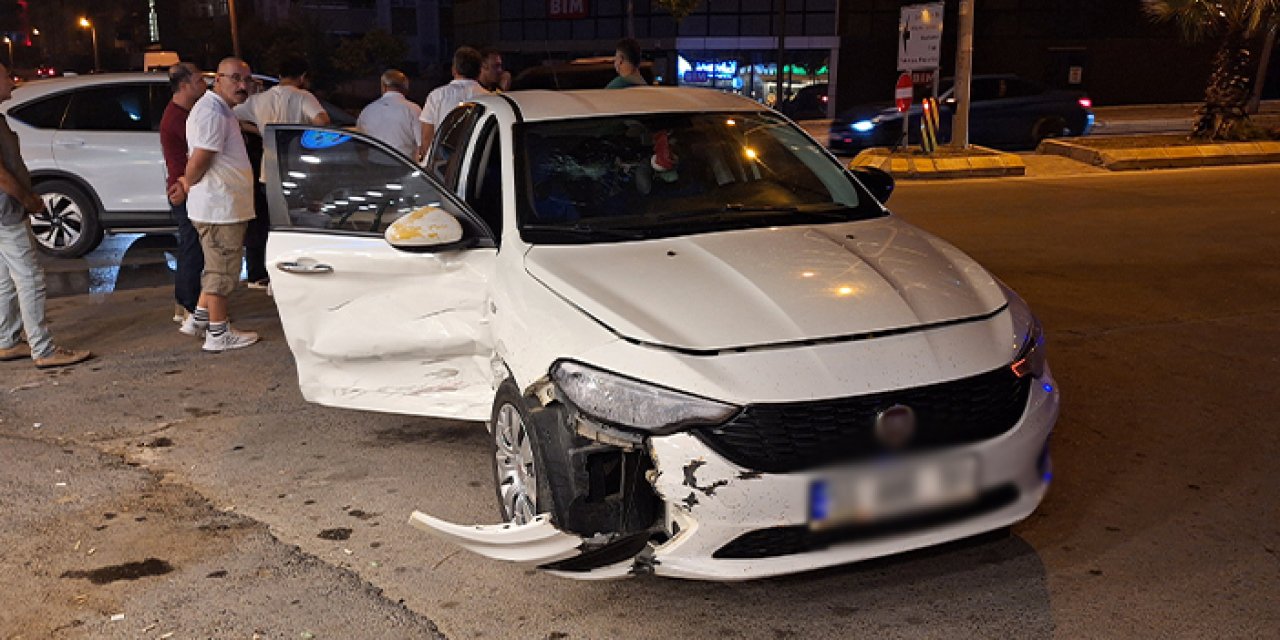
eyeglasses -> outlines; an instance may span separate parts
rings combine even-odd
[[[215,75],[220,78],[229,78],[233,84],[247,83],[253,80],[252,76],[244,76],[240,74],[227,74],[219,73]]]

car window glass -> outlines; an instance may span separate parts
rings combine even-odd
[[[1038,86],[1032,83],[1019,79],[1014,78],[1006,80],[1006,85],[1007,89],[1005,97],[1010,98],[1022,98],[1037,95],[1042,93],[1042,89]]]
[[[314,229],[360,234],[381,235],[394,220],[423,206],[434,206],[443,209],[458,218],[471,237],[488,237],[486,233],[449,198],[423,176],[421,169],[375,143],[339,130],[316,128],[274,128],[279,174],[279,190],[287,206],[287,217],[273,213],[272,228]]]
[[[148,131],[153,128],[150,113],[150,95],[147,84],[137,84],[88,88],[75,92],[62,127],[65,130],[94,131]]]
[[[470,104],[456,108],[444,119],[435,133],[434,141],[426,165],[430,173],[450,189],[456,190],[461,174],[461,165],[465,151],[465,147],[476,122],[485,109],[478,105]]]
[[[971,87],[971,101],[988,101],[1001,98],[1001,86],[1003,81],[997,79],[985,78],[980,78],[972,80]]]
[[[871,198],[864,198],[845,171],[798,129],[769,113],[633,115],[524,124],[520,129],[521,148],[517,150],[522,186],[518,203],[522,233],[533,230],[542,242],[572,241],[582,242],[643,237],[657,237],[764,226],[845,221],[884,214]]]
[[[172,97],[172,92],[167,83],[153,83],[150,89],[151,97],[151,106],[150,113],[152,122],[151,125],[152,130],[159,130],[160,121],[166,108]]]
[[[474,153],[467,185],[465,201],[492,230],[496,238],[501,238],[503,207],[501,157],[501,144],[498,124],[496,118],[489,118],[484,124]]]
[[[33,127],[45,129],[56,129],[61,125],[66,108],[71,98],[71,94],[64,94],[54,97],[37,101],[17,108],[10,111],[10,116]]]

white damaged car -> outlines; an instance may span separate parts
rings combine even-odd
[[[1058,390],[1045,362],[1041,326],[1023,301],[964,253],[884,210],[893,179],[874,171],[851,173],[792,123],[748,100],[704,90],[633,88],[613,91],[509,93],[462,104],[441,125],[431,154],[422,167],[361,133],[302,126],[273,126],[266,135],[272,223],[267,255],[277,304],[306,399],[331,406],[485,421],[493,438],[492,460],[501,524],[454,524],[415,512],[410,522],[485,556],[534,564],[563,575],[600,579],[638,573],[716,580],[756,578],[815,569],[928,546],[1008,526],[1030,515],[1045,494],[1051,473],[1048,443],[1058,412]]]

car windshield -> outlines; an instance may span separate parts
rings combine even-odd
[[[533,243],[590,243],[655,238],[747,228],[848,221],[885,215],[883,209],[819,146],[786,121],[766,112],[632,115],[521,124],[518,131],[521,178],[520,226],[523,239]]]

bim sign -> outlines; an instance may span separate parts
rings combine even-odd
[[[585,18],[589,16],[588,4],[588,0],[548,0],[548,7],[547,11],[549,19],[574,19]]]

